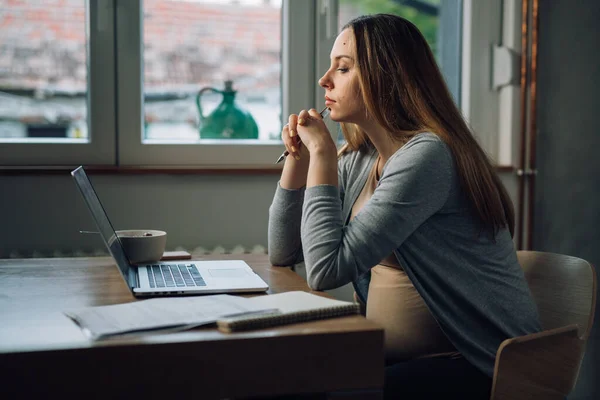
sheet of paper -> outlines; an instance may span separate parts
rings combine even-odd
[[[204,296],[165,298],[160,298],[115,305],[91,307],[77,310],[64,311],[66,315],[73,319],[89,335],[93,338],[100,338],[105,336],[139,331],[187,326],[197,326],[214,322],[220,317],[253,312],[259,312],[271,308],[250,302],[246,298],[229,295],[210,295]]]

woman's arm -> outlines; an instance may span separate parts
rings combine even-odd
[[[280,182],[280,186],[285,189],[300,189],[306,185],[310,155],[307,149],[301,144],[300,139],[297,133],[298,115],[292,113],[288,118],[288,123],[282,128],[282,140],[286,148],[289,153],[285,160]]]
[[[272,203],[269,209],[268,234],[268,252],[270,263],[274,265],[286,266],[295,264],[302,261],[302,249],[300,233],[300,226],[305,188],[295,189],[285,189],[278,183]]]
[[[320,185],[327,185],[338,186],[337,153],[335,146],[330,148],[323,148],[311,153],[306,186],[309,188]]]
[[[425,136],[409,142],[388,161],[380,182],[371,199],[347,226],[343,225],[338,188],[332,185],[319,185],[306,189],[301,226],[301,233],[309,287],[318,290],[331,289],[348,283],[378,263],[396,249],[427,219],[441,208],[445,203],[451,187],[453,163],[449,150],[439,139]]]
[[[303,260],[302,245],[300,231],[303,204],[306,186],[312,186],[326,182],[335,185],[339,185],[340,190],[338,195],[342,202],[344,193],[343,184],[343,161],[338,171],[337,150],[334,143],[330,148],[331,152],[326,154],[319,151],[314,151],[310,153],[306,147],[297,146],[298,138],[296,131],[298,121],[296,115],[290,115],[288,125],[283,129],[282,136],[290,154],[286,159],[279,184],[269,211],[268,238],[268,251],[270,262],[274,265],[292,265]],[[299,160],[294,156],[299,156]]]
[[[270,262],[274,265],[291,265],[303,261],[303,257],[300,230],[301,218],[305,192],[305,185],[297,189],[288,189],[284,188],[282,173],[282,179],[277,186],[276,192],[272,203],[269,209],[268,236],[268,251]],[[344,197],[344,173],[347,162],[348,155],[342,157],[336,169],[337,179],[341,203],[343,203]]]
[[[300,142],[297,132],[298,116],[293,114],[288,117],[288,122],[282,130],[282,140],[289,154],[286,158],[281,177],[273,201],[269,210],[268,239],[268,252],[271,264],[276,265],[291,265],[302,261],[302,248],[300,236],[300,227],[303,201],[310,161],[310,152]]]
[[[302,260],[302,250],[300,236],[300,225],[304,192],[306,184],[309,162],[309,154],[298,142],[298,137],[296,133],[297,125],[297,115],[291,114],[288,119],[288,124],[282,129],[282,140],[289,154],[286,158],[281,177],[277,187],[273,201],[269,209],[268,236],[268,252],[271,265],[292,265]]]

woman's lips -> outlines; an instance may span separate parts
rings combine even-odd
[[[325,105],[328,106],[336,102],[332,100],[327,97],[325,99]]]

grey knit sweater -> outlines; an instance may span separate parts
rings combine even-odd
[[[363,187],[377,156],[375,149],[347,153],[340,159],[338,167],[339,187],[324,185],[287,191],[278,185],[269,213],[268,243],[270,260],[273,265],[290,265],[305,260],[309,287],[318,290],[331,289],[352,282],[359,296],[367,302],[371,268],[393,252],[443,331],[464,357],[488,375],[492,377],[497,348],[504,339],[536,332],[541,329],[535,305],[518,261],[512,239],[507,229],[500,230],[495,236],[481,232],[481,226],[474,216],[460,184],[451,152],[445,143],[434,134],[424,133],[414,137],[387,161],[374,194],[352,221],[348,223],[352,206]]]

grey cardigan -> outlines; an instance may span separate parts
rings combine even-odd
[[[487,375],[492,376],[497,348],[504,339],[541,331],[536,307],[517,259],[513,241],[507,229],[500,230],[495,237],[490,233],[482,233],[478,220],[473,215],[459,181],[450,149],[437,135],[424,133],[414,137],[391,157],[384,166],[380,181],[372,197],[350,223],[348,222],[352,206],[360,193],[377,156],[375,148],[347,153],[340,160],[338,166],[339,187],[324,185],[287,191],[278,185],[269,213],[268,245],[272,265],[290,265],[305,260],[309,287],[318,290],[331,289],[352,282],[358,295],[367,302],[371,268],[393,252],[418,291],[442,330],[462,355]]]

